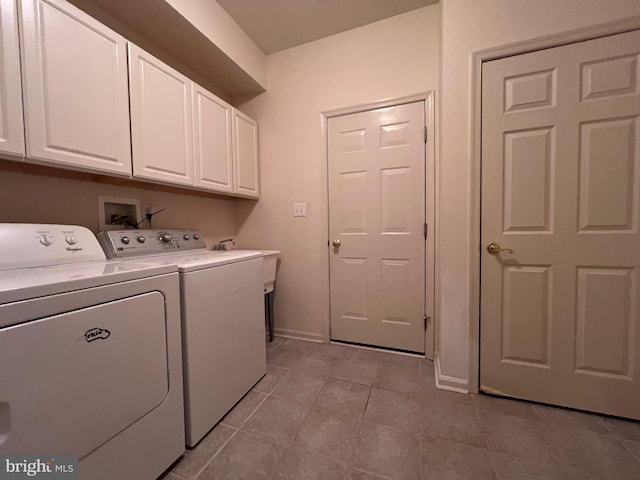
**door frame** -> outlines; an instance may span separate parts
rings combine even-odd
[[[329,110],[321,111],[321,122],[323,149],[323,177],[326,181],[323,196],[323,206],[326,222],[325,231],[327,242],[329,241],[329,215],[328,138],[328,120],[333,117],[364,112],[376,109],[423,101],[425,102],[425,119],[427,130],[427,137],[425,167],[425,211],[428,228],[425,256],[426,267],[425,274],[425,314],[432,319],[428,322],[425,338],[425,357],[433,360],[435,342],[436,308],[435,295],[437,291],[435,260],[437,220],[435,215],[436,187],[435,176],[437,168],[435,159],[436,146],[434,102],[435,92],[431,90],[413,95],[393,98],[376,102]],[[330,310],[331,304],[329,271],[330,251],[327,247],[322,270],[323,338],[325,342],[330,342]]]
[[[640,15],[623,19],[536,38],[477,51],[472,54],[471,104],[472,108],[471,136],[472,166],[471,214],[470,273],[471,271],[469,306],[470,315],[468,337],[469,365],[468,392],[478,393],[480,380],[480,267],[482,246],[481,241],[481,171],[482,153],[481,149],[482,117],[482,64],[488,61],[561,46],[632,31],[640,29]]]

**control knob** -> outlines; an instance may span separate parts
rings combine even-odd
[[[40,237],[40,243],[45,246],[50,246],[53,242],[49,236],[47,235],[49,234],[42,234]]]
[[[77,237],[76,239],[75,235],[72,234],[67,236],[66,235],[65,239],[68,245],[73,245],[77,243]]]
[[[174,237],[170,234],[165,232],[161,233],[160,233],[158,237],[161,242],[168,244],[172,242],[173,238]]]
[[[200,235],[197,233],[196,232],[193,236],[194,240],[198,240],[200,239]]]
[[[128,245],[130,242],[130,238],[128,236],[125,236],[121,237],[121,242],[126,245]]]
[[[187,241],[191,238],[190,237],[188,234],[184,234],[183,237],[184,240]]]
[[[136,240],[140,243],[144,243],[146,240],[146,238],[142,235],[140,235],[136,237]]]

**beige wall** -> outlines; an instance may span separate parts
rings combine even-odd
[[[139,199],[142,204],[153,204],[154,209],[167,208],[152,219],[154,228],[182,227],[187,228],[191,227],[200,228],[210,245],[216,241],[236,234],[234,207],[234,201],[197,196],[106,184],[85,180],[54,177],[0,169],[0,222],[52,223],[84,225],[96,233],[98,229],[98,195]]]
[[[216,1],[206,0],[166,0],[170,5],[207,37],[249,75],[262,86],[266,86],[265,55],[253,42],[248,36]]]
[[[321,126],[321,112],[333,109],[380,101],[437,89],[439,56],[439,5],[427,7],[340,34],[267,56],[267,92],[239,107],[259,122],[261,177],[261,199],[256,205],[240,204],[236,210],[241,247],[279,249],[283,251],[278,272],[275,309],[276,327],[281,333],[321,340],[328,317],[328,295],[326,287],[327,262],[326,163]],[[293,218],[293,202],[307,202],[307,218]]]
[[[469,292],[472,273],[479,266],[470,264],[471,252],[471,185],[473,166],[471,156],[471,54],[475,51],[579,28],[640,14],[640,2],[631,0],[442,0],[442,84],[440,109],[440,149],[438,187],[438,251],[439,297],[437,303],[439,338],[437,342],[439,375],[451,385],[466,388],[470,379],[470,364],[478,361],[469,357],[470,347],[477,343],[477,338],[469,338],[470,322],[477,321],[470,311]]]

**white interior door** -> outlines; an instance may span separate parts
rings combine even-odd
[[[639,74],[640,32],[631,32],[484,63],[482,77],[482,134],[481,389],[490,392],[593,411],[640,419],[640,315],[639,310],[640,224],[640,101]],[[493,255],[486,251],[490,241],[512,250]]]
[[[328,122],[329,210],[330,257],[331,339],[423,353],[425,349],[425,102],[412,103],[330,118]]]

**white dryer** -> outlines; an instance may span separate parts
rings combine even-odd
[[[152,480],[161,475],[184,451],[183,408],[178,274],[175,266],[107,261],[94,235],[84,227],[55,225],[0,224],[0,438],[0,454],[39,455],[46,459],[56,455],[76,455],[79,459],[79,478],[95,480]]]
[[[208,251],[199,230],[184,230],[120,230],[100,232],[98,238],[109,258],[128,259],[137,262],[149,262],[156,265],[177,264],[180,276],[183,351],[186,445],[194,447],[214,425],[266,374],[266,354],[263,288],[262,251]]]

